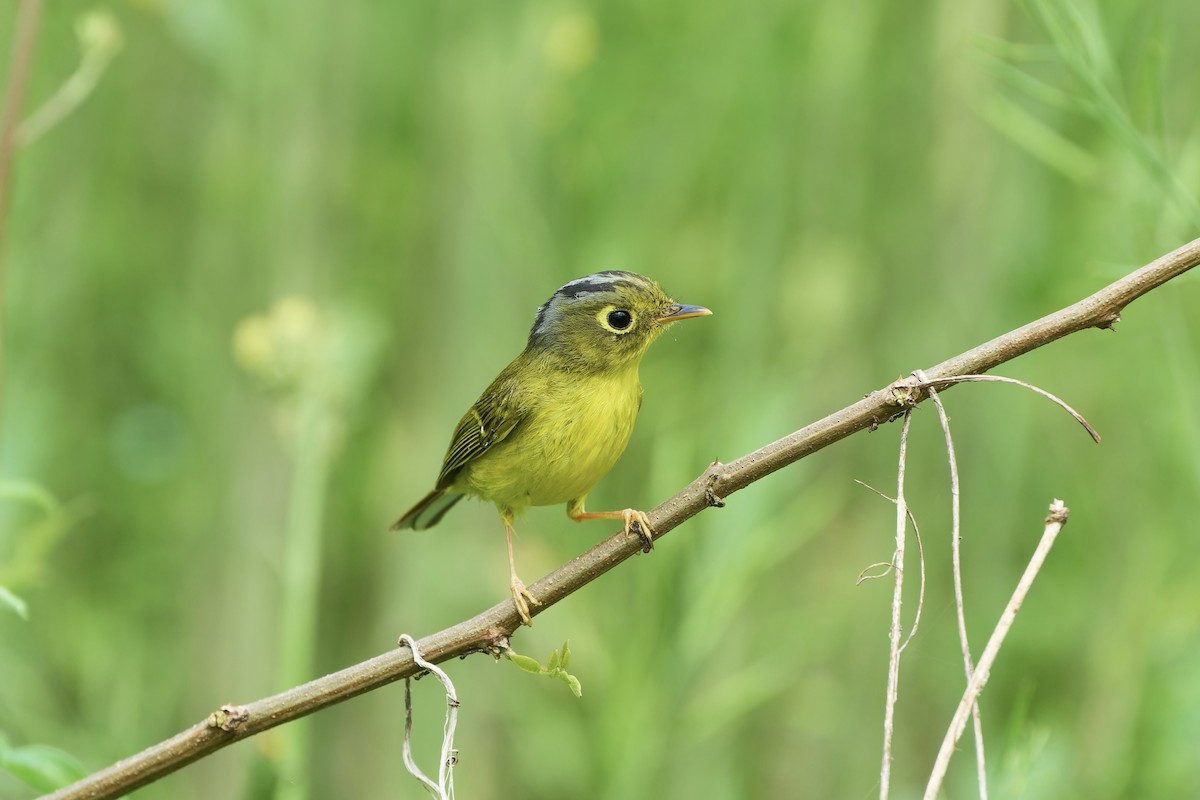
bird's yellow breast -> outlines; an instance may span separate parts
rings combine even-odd
[[[641,401],[641,389],[636,367],[611,375],[549,374],[522,388],[527,412],[510,435],[464,469],[455,482],[459,489],[491,501],[516,513],[532,505],[552,505],[582,498],[611,469],[625,449],[632,432]]]

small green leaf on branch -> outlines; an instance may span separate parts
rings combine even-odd
[[[521,670],[549,678],[563,681],[576,697],[581,697],[581,683],[576,677],[565,670],[570,661],[569,641],[563,643],[562,648],[551,653],[546,666],[541,665],[536,659],[516,653],[511,648],[505,651],[505,656]]]
[[[535,674],[542,674],[546,669],[542,667],[536,659],[509,651],[506,655],[519,669]]]

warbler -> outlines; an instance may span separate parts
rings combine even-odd
[[[420,530],[433,526],[466,494],[495,503],[506,531],[512,597],[522,623],[531,625],[529,604],[540,605],[517,575],[512,542],[514,518],[529,507],[564,503],[571,520],[622,519],[627,535],[635,525],[648,550],[653,536],[646,513],[630,508],[617,511],[586,512],[585,496],[614,465],[627,446],[643,398],[638,367],[646,351],[668,323],[712,314],[707,308],[674,302],[653,280],[628,271],[604,271],[565,283],[539,309],[524,349],[488,387],[456,426],[434,489],[392,526]]]

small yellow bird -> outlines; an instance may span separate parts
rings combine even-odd
[[[528,507],[565,503],[571,520],[622,519],[627,535],[636,524],[648,550],[652,541],[647,514],[629,507],[620,511],[586,512],[583,504],[589,491],[613,466],[627,446],[643,397],[637,368],[650,345],[670,322],[712,314],[707,308],[676,303],[652,279],[627,271],[605,271],[574,280],[559,288],[539,310],[523,352],[502,371],[457,425],[433,491],[393,524],[393,529],[423,530],[432,526],[465,494],[494,502],[506,529],[512,598],[523,624],[531,625],[529,604],[540,604],[516,574],[512,541],[513,519]]]

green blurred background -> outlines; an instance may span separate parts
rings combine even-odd
[[[537,306],[564,281],[605,268],[654,275],[680,300],[712,307],[714,317],[671,329],[642,365],[646,401],[629,452],[590,497],[593,507],[655,506],[717,458],[728,462],[888,383],[1074,301],[1200,233],[1199,5],[1192,0],[981,0],[937,3],[755,2],[294,3],[283,0],[131,0],[110,5],[108,19],[124,42],[81,107],[17,154],[4,272],[0,583],[26,603],[28,619],[0,606],[0,732],[11,748],[52,745],[95,770],[183,729],[225,702],[246,702],[385,651],[402,631],[424,636],[506,597],[503,531],[491,507],[467,502],[428,534],[390,533],[386,527],[430,488],[454,422],[523,342]],[[569,638],[584,697],[480,656],[450,665],[460,696],[458,794],[472,798],[862,798],[877,797],[891,581],[854,584],[860,569],[892,556],[894,507],[854,483],[855,478],[894,492],[897,424],[846,441],[750,487],[547,613],[512,645],[540,659]],[[1015,387],[974,384],[947,394],[962,465],[966,612],[977,655],[1034,547],[1050,499],[1061,496],[1073,512],[995,667],[982,702],[993,797],[1092,798],[1200,797],[1200,364],[1200,282],[1186,276],[1129,307],[1116,333],[1084,332],[999,369],[1065,397],[1103,433],[1099,447],[1053,405]],[[397,685],[232,747],[137,793],[140,798],[426,797],[401,766],[403,693]],[[929,579],[922,626],[902,665],[892,797],[918,797],[963,684],[948,577],[948,472],[932,407],[919,409],[910,444],[909,496],[925,537]],[[26,109],[32,114],[81,63],[75,25],[94,5],[57,0],[43,14]],[[518,564],[531,581],[612,531],[535,508],[519,523]],[[416,684],[417,758],[433,770],[444,702],[437,685]],[[974,797],[970,743],[963,743],[944,796]],[[0,8],[0,55],[8,62],[16,3]],[[37,793],[0,771],[0,797],[23,800]]]

